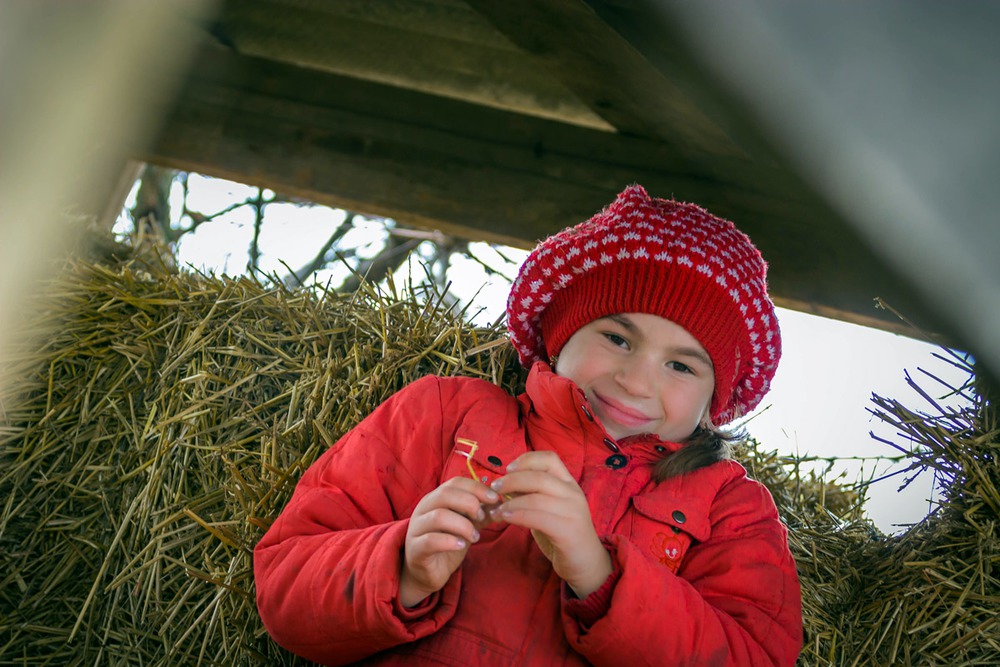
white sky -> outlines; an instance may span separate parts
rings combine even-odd
[[[870,413],[872,393],[899,400],[913,409],[924,410],[922,399],[905,383],[904,370],[919,377],[921,367],[958,387],[965,378],[950,365],[932,356],[938,348],[912,339],[780,308],[778,314],[783,343],[783,356],[770,393],[747,423],[747,429],[765,448],[791,454],[830,457],[896,456],[896,451],[868,435],[872,431],[899,444],[906,444]],[[259,241],[262,271],[283,276],[289,272],[282,262],[294,269],[306,264],[344,218],[345,212],[324,207],[303,208],[285,204],[269,205]],[[179,260],[208,273],[235,275],[244,271],[254,227],[251,207],[242,207],[182,238],[178,251]],[[929,510],[933,484],[930,473],[925,473],[900,493],[901,475],[871,485],[866,511],[882,532],[892,533],[923,518]],[[453,292],[463,300],[474,299],[475,307],[484,309],[475,321],[485,325],[503,314],[509,283],[502,279],[489,280],[477,264],[455,259],[450,274]],[[256,195],[256,188],[190,174],[188,208],[208,214]],[[881,475],[892,469],[885,463],[845,461],[833,468],[849,481]],[[365,222],[362,229],[341,240],[341,248],[366,243],[382,228],[378,221]],[[325,270],[316,277],[319,282],[343,280],[346,268]],[[920,379],[919,385],[938,398],[946,391]],[[524,260],[525,250],[504,250],[516,261]],[[369,255],[380,247],[377,241],[360,254]],[[485,244],[479,244],[480,256],[488,255]],[[179,200],[172,209],[179,211]]]

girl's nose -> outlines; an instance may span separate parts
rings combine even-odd
[[[636,396],[650,396],[652,391],[652,370],[648,361],[636,356],[629,359],[622,364],[615,375],[615,380],[629,393]]]

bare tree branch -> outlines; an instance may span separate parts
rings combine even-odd
[[[506,274],[502,271],[493,267],[475,253],[472,250],[467,244],[464,250],[464,255],[483,268],[487,276],[502,276],[506,277]],[[508,264],[514,265],[515,262],[491,245],[490,247]]]
[[[258,188],[256,197],[251,202],[254,208],[255,214],[253,235],[248,254],[248,270],[255,274],[259,269],[259,260],[260,256],[259,239],[264,216],[263,188]]]
[[[185,206],[182,213],[191,219],[192,224],[189,226],[178,231],[181,235],[193,231],[200,225],[213,220],[244,206],[253,205],[259,198],[259,194],[258,197],[250,198],[230,205],[212,214],[207,214],[187,208],[185,199]],[[269,203],[273,200],[267,200],[263,203]]]
[[[457,239],[453,237],[447,237],[445,241],[435,245],[435,252],[433,262],[434,270],[434,279],[436,283],[442,291],[447,292],[447,285],[448,281],[447,277],[451,264],[451,257],[456,253],[469,254],[468,247],[468,241]]]
[[[169,228],[170,216],[169,196],[171,184],[177,172],[173,170],[147,164],[143,169],[140,178],[136,201],[130,212],[137,233],[143,232],[154,231],[159,237],[171,242],[175,241]]]
[[[401,237],[415,239],[427,240],[439,245],[442,245],[450,241],[451,237],[438,230],[413,229],[396,226],[388,229],[389,234]]]
[[[339,288],[338,291],[347,292],[354,292],[360,287],[362,278],[371,283],[381,282],[385,277],[399,268],[413,250],[423,242],[419,239],[401,240],[398,236],[389,235],[386,245],[381,252],[371,259],[361,263]]]
[[[343,222],[337,227],[310,262],[296,271],[291,273],[282,280],[287,287],[294,287],[304,285],[306,279],[318,270],[329,263],[328,254],[330,250],[352,227],[357,214],[352,212],[348,212]]]
[[[296,270],[285,264],[288,274],[281,279],[286,286],[294,288],[304,285],[311,276],[330,263],[332,251],[346,264],[354,266],[353,272],[340,287],[340,291],[356,291],[363,279],[377,284],[400,267],[421,243],[430,242],[433,255],[422,263],[427,274],[428,286],[433,285],[442,300],[450,305],[459,305],[459,299],[449,291],[449,275],[454,254],[459,253],[477,263],[488,276],[505,273],[472,252],[469,240],[453,237],[439,231],[401,227],[392,219],[364,216],[369,220],[382,222],[386,232],[386,244],[374,258],[357,261],[357,248],[337,248],[338,244],[353,227],[359,214],[347,211],[344,219],[316,251],[312,259]],[[248,254],[247,272],[259,271],[262,249],[260,244],[264,221],[264,209],[267,204],[279,202],[305,206],[317,205],[295,197],[257,190],[255,196],[234,202],[211,214],[193,210],[187,206],[188,181],[186,172],[181,175],[184,199],[181,219],[187,224],[170,228],[169,194],[171,185],[178,172],[148,164],[142,175],[139,203],[133,210],[133,219],[146,221],[137,223],[137,229],[153,230],[173,245],[183,236],[194,231],[202,225],[222,217],[244,206],[253,206],[255,211],[253,235]],[[504,263],[514,264],[499,248],[493,247]]]

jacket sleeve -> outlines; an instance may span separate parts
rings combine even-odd
[[[258,610],[267,630],[280,645],[303,657],[325,664],[345,664],[390,647],[433,633],[453,616],[457,602],[461,572],[457,572],[443,589],[415,609],[404,609],[398,601],[401,555],[411,510],[424,495],[438,485],[445,453],[451,446],[450,437],[446,437],[439,378],[426,377],[395,394],[321,456],[302,476],[290,500],[254,550],[254,570]]]
[[[615,573],[597,594],[581,601],[564,598],[563,625],[570,643],[594,665],[688,665],[739,666],[794,665],[802,645],[801,595],[796,569],[787,545],[787,531],[780,521],[768,490],[743,476],[722,487],[711,509],[711,537],[690,548],[676,576],[640,552],[640,548],[621,535],[611,537],[610,551],[615,562]]]

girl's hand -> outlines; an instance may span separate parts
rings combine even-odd
[[[412,607],[443,587],[464,559],[470,545],[479,539],[478,526],[487,518],[482,505],[496,503],[500,498],[495,492],[476,480],[458,477],[446,481],[421,499],[416,506],[410,519],[405,540],[403,564],[400,585],[400,602],[405,607]]]
[[[613,571],[611,559],[594,528],[587,500],[582,490],[556,454],[550,451],[534,451],[522,455],[507,467],[508,475],[493,482],[492,488],[510,498],[491,511],[491,517],[511,524],[529,528],[541,551],[552,563],[554,570],[581,599],[599,588]]]

